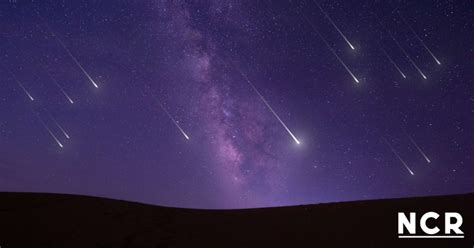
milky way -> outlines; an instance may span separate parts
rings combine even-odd
[[[278,174],[285,161],[279,157],[278,147],[274,146],[275,136],[281,136],[281,132],[277,132],[277,125],[268,112],[259,100],[257,94],[252,94],[252,88],[244,87],[247,83],[238,70],[233,70],[227,65],[233,63],[226,53],[215,48],[213,39],[200,30],[192,27],[190,23],[189,9],[179,6],[173,6],[171,13],[165,13],[171,20],[169,24],[177,38],[180,38],[185,51],[181,62],[183,73],[190,75],[194,85],[193,94],[197,96],[197,105],[191,108],[203,128],[204,141],[210,145],[210,152],[214,158],[214,167],[220,183],[224,190],[225,198],[228,206],[256,206],[261,205],[270,200],[266,196],[276,194],[283,179]],[[230,6],[217,4],[210,7],[211,17],[211,24],[217,25],[212,18],[223,18],[221,13],[230,10]],[[284,140],[284,136],[278,139]]]

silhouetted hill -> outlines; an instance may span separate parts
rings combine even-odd
[[[474,247],[473,237],[474,231],[474,194],[398,199],[348,202],[272,208],[237,210],[201,210],[170,208],[102,198],[56,194],[24,193],[0,193],[0,248],[29,247],[67,248],[118,247],[276,247],[364,247]],[[441,214],[446,211],[460,212],[465,220],[462,227],[465,234],[465,239],[397,239],[397,211],[415,211],[419,213],[434,211]]]

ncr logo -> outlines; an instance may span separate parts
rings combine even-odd
[[[463,222],[462,216],[456,212],[446,212],[442,218],[437,212],[428,212],[418,217],[415,212],[410,212],[408,216],[402,212],[398,212],[398,238],[464,238],[464,234],[461,230],[461,226]],[[417,233],[417,230],[421,230],[422,234]],[[419,222],[417,222],[417,218],[419,218]],[[417,228],[417,224],[419,224],[419,228]]]

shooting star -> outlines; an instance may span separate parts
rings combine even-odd
[[[437,58],[421,38],[415,31],[408,23],[404,17],[398,12],[400,11],[395,11],[398,15],[400,18],[404,23],[411,31],[414,35],[419,41],[425,49],[428,52],[438,65],[441,65],[440,61]]]
[[[8,68],[2,64],[2,67],[6,69],[6,71],[8,71],[14,80],[17,84],[24,92],[28,98],[32,101],[36,100],[33,97],[20,81],[17,78],[13,72]]]
[[[236,65],[235,67],[240,74],[245,78],[248,83],[259,97],[262,101],[284,128],[292,138],[295,142],[296,144],[300,144],[300,142],[287,126],[282,120],[279,116],[270,105],[263,96],[249,79],[243,71],[241,71]]]
[[[317,6],[319,9],[329,21],[337,31],[340,35],[345,41],[352,50],[355,50],[355,48],[350,42],[344,34],[338,27],[332,19],[324,10],[318,3],[316,0],[313,0],[313,1]]]
[[[51,130],[41,118],[38,114],[34,113],[33,113],[38,119],[39,121],[42,125],[48,132],[58,145],[61,148],[63,148],[63,145],[59,140],[54,134]]]
[[[374,13],[374,14],[378,20],[378,21],[380,24],[385,30],[403,53],[405,56],[409,61],[416,69],[422,77],[422,78],[426,80],[427,78],[426,76],[416,64],[406,51],[401,45],[398,41],[392,34],[389,30],[382,22],[378,16]]]
[[[317,29],[314,25],[306,16],[307,15],[302,14],[302,15],[306,21],[312,28],[323,41],[328,48],[333,54],[341,64],[351,76],[356,83],[359,83],[359,81],[348,67],[343,61],[336,53],[329,44],[319,31]]]
[[[64,136],[68,139],[70,139],[70,137],[66,131],[64,129],[56,120],[51,114],[50,117],[58,128],[60,129]]]
[[[404,74],[400,68],[391,57],[386,51],[385,49],[381,48],[381,50],[382,50],[384,54],[388,59],[391,63],[397,70],[401,75],[402,77],[406,79],[406,75]]]
[[[98,88],[98,85],[96,83],[89,74],[80,63],[78,60],[67,47],[63,41],[55,34],[48,24],[41,16],[38,12],[36,12],[38,16],[43,22],[47,28],[50,33],[63,48],[67,53],[69,56],[75,63],[80,69],[92,84],[95,88]],[[38,24],[37,26],[40,28],[41,28]]]
[[[179,124],[180,123],[176,120],[175,119],[164,106],[158,98],[152,93],[151,94],[152,98],[157,102],[160,107],[167,115],[174,124],[184,137],[187,141],[188,140],[190,139],[186,132],[183,130]]]
[[[74,104],[74,102],[61,86],[59,84],[55,78],[53,78],[51,74],[46,70],[46,72],[48,75],[48,76],[58,88],[67,99],[68,100],[70,104]]]
[[[392,145],[384,138],[382,136],[382,138],[385,143],[395,155],[399,160],[405,167],[412,176],[414,175],[414,173],[408,166],[405,162],[396,151]]]
[[[30,93],[28,91],[21,83],[22,82],[18,81],[15,77],[16,82],[18,83],[19,87],[21,87],[24,92],[28,97],[31,101],[34,101],[34,99]]]
[[[70,137],[63,127],[62,127],[49,111],[47,111],[47,109],[42,106],[41,107],[43,110],[55,124],[67,139],[70,139]]]
[[[405,133],[408,138],[409,138],[411,142],[417,149],[422,156],[423,156],[427,163],[431,163],[431,161],[421,148],[420,148],[411,136],[407,133]]]

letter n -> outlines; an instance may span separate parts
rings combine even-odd
[[[416,232],[416,213],[412,212],[410,212],[410,216],[409,221],[406,216],[403,212],[398,212],[398,234],[403,234],[404,232],[404,227],[407,229],[410,234],[415,234]]]

